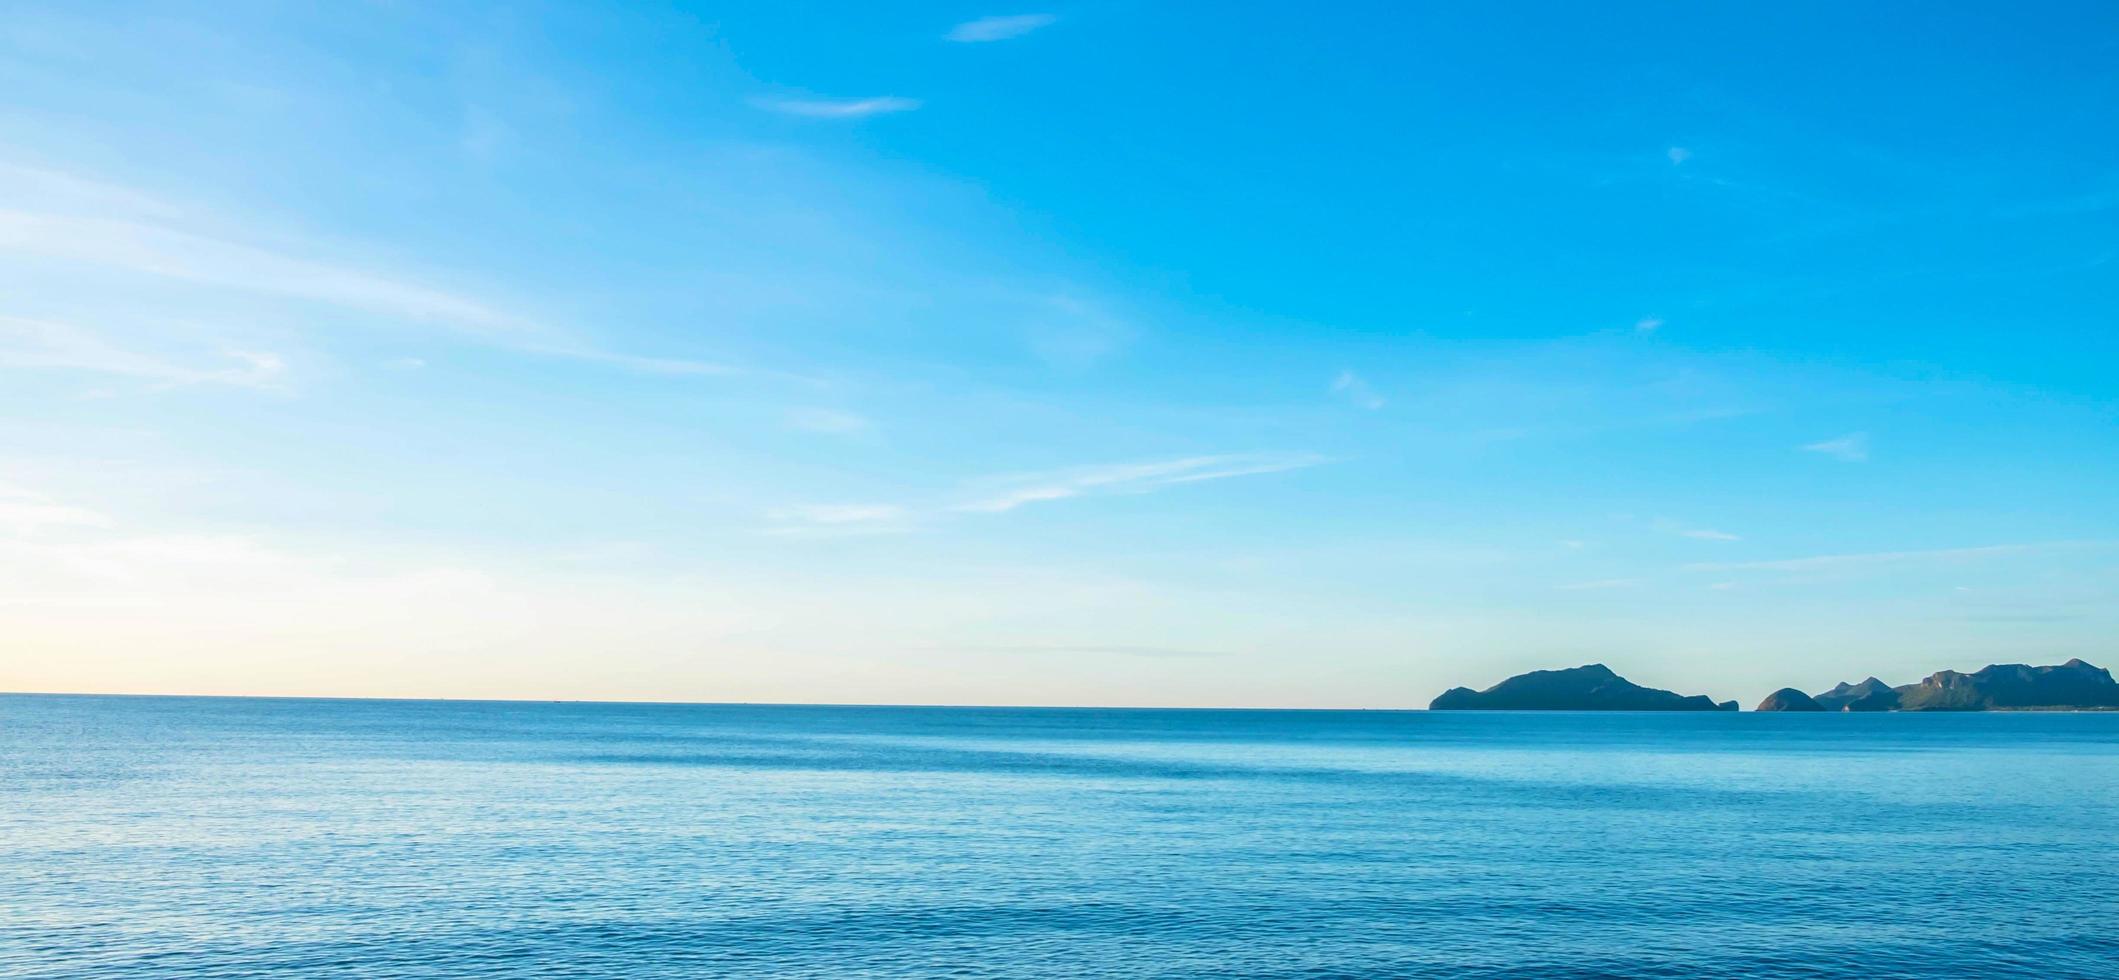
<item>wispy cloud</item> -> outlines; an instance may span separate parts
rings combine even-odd
[[[268,352],[231,349],[224,351],[224,355],[238,362],[240,367],[231,371],[217,372],[214,378],[229,383],[256,385],[267,385],[284,373],[286,366],[284,361],[279,355]]]
[[[973,645],[933,648],[974,653],[1079,655],[1182,659],[1228,657],[1227,652],[1152,646],[1089,643],[1085,644],[1017,644]]]
[[[946,40],[963,43],[992,42],[1020,37],[1054,23],[1058,17],[1048,13],[1026,14],[984,17],[958,24],[945,35]]]
[[[524,352],[618,367],[644,374],[684,377],[716,377],[747,373],[731,365],[703,360],[635,355],[607,351],[591,347],[563,344],[536,344],[518,348]]]
[[[543,332],[535,324],[461,295],[359,270],[295,257],[275,251],[146,223],[0,209],[0,248],[206,285],[299,298],[420,321],[440,323],[473,333],[531,335]]]
[[[1637,320],[1633,327],[1637,332],[1645,334],[1655,332],[1661,328],[1665,322],[1661,317],[1649,316]]]
[[[56,199],[82,208],[82,214],[0,207],[0,250],[123,273],[257,295],[280,297],[444,329],[495,346],[526,353],[608,364],[648,373],[712,375],[738,373],[730,366],[704,361],[634,355],[603,350],[568,331],[506,309],[484,299],[390,274],[303,254],[296,248],[262,246],[234,239],[219,229],[200,231],[191,212],[142,193],[66,175],[0,167],[0,173],[25,172],[38,175],[31,185],[67,191]]]
[[[1038,357],[1055,368],[1080,369],[1091,367],[1129,344],[1135,335],[1132,326],[1123,319],[1097,305],[1065,294],[1037,297],[1027,314],[1029,348]]]
[[[1151,462],[1088,467],[1024,475],[1000,482],[1002,486],[951,508],[958,511],[985,513],[1007,512],[1028,504],[1083,496],[1143,493],[1178,485],[1300,469],[1328,462],[1325,457],[1313,454],[1254,453],[1201,456]]]
[[[1569,583],[1560,585],[1555,588],[1564,591],[1599,591],[1636,588],[1642,584],[1639,579],[1627,578],[1612,578]]]
[[[1666,157],[1673,166],[1684,164],[1691,159],[1693,155],[1692,151],[1685,147],[1672,145],[1666,149]]]
[[[848,435],[866,432],[873,428],[873,422],[864,416],[840,410],[821,408],[796,408],[786,413],[785,422],[787,427],[799,431],[823,434]]]
[[[1656,519],[1653,526],[1659,531],[1697,540],[1728,542],[1741,540],[1739,535],[1711,528],[1694,527],[1680,521],[1665,517]]]
[[[26,536],[56,527],[86,527],[105,528],[113,525],[109,518],[94,511],[56,501],[47,496],[0,482],[0,528],[16,536]]]
[[[286,364],[278,354],[229,348],[219,353],[222,363],[211,366],[188,365],[122,347],[83,327],[56,322],[0,316],[0,366],[22,368],[79,371],[132,377],[164,386],[219,384],[258,388],[277,387],[285,372]]]
[[[831,524],[867,523],[902,519],[904,510],[896,505],[879,504],[842,504],[838,505],[809,505],[776,512],[776,516],[797,519],[808,523]]]
[[[1331,385],[1331,390],[1354,405],[1372,411],[1382,409],[1387,401],[1363,379],[1350,370],[1342,370],[1334,379]]]
[[[1869,445],[1867,433],[1857,432],[1834,438],[1800,446],[1803,451],[1823,454],[1847,462],[1857,462],[1866,461],[1869,457]]]
[[[809,504],[777,509],[767,515],[772,524],[765,529],[765,533],[780,536],[813,537],[892,533],[909,530],[911,516],[905,508],[890,504],[863,503],[859,504]]]
[[[2089,614],[2077,611],[2034,611],[2032,612],[2012,612],[1970,613],[1955,617],[1968,622],[2016,624],[2052,623],[2078,621],[2089,618]]]
[[[919,109],[922,104],[921,100],[892,96],[880,96],[866,98],[844,99],[761,98],[752,101],[757,107],[778,113],[815,118],[829,118],[844,119],[907,112]]]
[[[1189,457],[1149,462],[1083,467],[974,480],[949,503],[907,506],[887,503],[835,504],[803,504],[769,510],[765,534],[789,537],[830,537],[911,531],[952,515],[1005,513],[1035,503],[1083,497],[1143,494],[1179,485],[1294,470],[1330,461],[1316,454],[1279,453],[1248,453]]]
[[[2057,541],[1940,549],[1840,554],[1760,561],[1691,563],[1682,567],[1688,572],[1748,571],[1776,571],[1803,572],[1904,564],[1944,564],[2001,556],[2109,546],[2113,542],[2095,541]]]
[[[56,170],[0,162],[0,185],[14,189],[14,199],[38,202],[41,208],[66,211],[70,213],[129,214],[168,220],[182,217],[191,210],[177,203],[144,191]]]

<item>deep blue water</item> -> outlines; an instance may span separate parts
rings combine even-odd
[[[788,707],[0,696],[0,976],[45,978],[724,977],[2119,977],[2119,714],[1864,715],[1423,713]]]

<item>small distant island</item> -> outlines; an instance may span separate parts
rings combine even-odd
[[[1759,704],[1755,710],[1760,711],[1822,712],[1828,710],[1823,703],[1807,694],[1793,688],[1783,688],[1771,694]]]
[[[1457,686],[1431,701],[1430,710],[1564,710],[1641,711],[1737,711],[1737,701],[1716,702],[1703,695],[1686,696],[1633,684],[1599,663],[1569,669],[1536,671],[1512,677],[1481,692]]]
[[[2063,664],[2047,666],[2016,664],[1990,665],[1973,673],[1941,670],[1916,683],[1894,687],[1872,676],[1858,683],[1842,682],[1816,695],[1785,687],[1767,696],[1754,710],[1767,712],[2006,711],[2119,711],[2119,685],[2108,671],[2074,658]],[[1640,686],[1626,680],[1601,663],[1572,668],[1534,671],[1512,677],[1482,691],[1456,686],[1431,701],[1430,710],[1641,711],[1737,711],[1738,703]]]
[[[1872,676],[1857,684],[1843,682],[1813,697],[1790,688],[1775,692],[1757,706],[1759,711],[1830,711],[1853,712],[1917,711],[2119,710],[2119,685],[2108,671],[2076,658],[2059,665],[1998,664],[1969,673],[1952,670],[1937,671],[1918,683],[1893,687]]]

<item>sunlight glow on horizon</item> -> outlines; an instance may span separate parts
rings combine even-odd
[[[1602,662],[1639,683],[1754,703],[1766,691],[2013,661],[2119,660],[2119,336],[2112,242],[2119,136],[2104,117],[2119,85],[2100,59],[2114,14],[2086,3],[2038,20],[1935,11],[1925,54],[1877,39],[1881,26],[1847,11],[1798,25],[1727,11],[1547,10],[1535,24],[1480,11],[1398,11],[1296,24],[1254,11],[847,9],[831,19],[789,10],[267,8],[177,3],[151,23],[57,5],[20,11],[0,44],[0,628],[0,690],[800,702],[1408,707],[1521,670]]]

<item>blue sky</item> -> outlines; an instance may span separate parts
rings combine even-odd
[[[0,631],[0,689],[871,702],[1403,706],[1524,669],[1602,661],[1639,681],[1752,701],[1770,689],[2013,661],[2119,656],[2119,77],[2119,11],[2108,5],[1534,4],[1306,9],[1249,5],[439,5],[19,4],[0,25]]]

